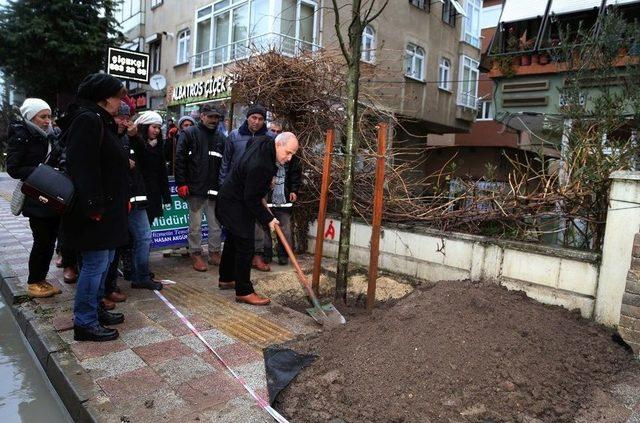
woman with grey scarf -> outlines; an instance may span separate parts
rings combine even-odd
[[[52,149],[56,147],[57,140],[51,125],[51,108],[44,100],[33,98],[27,98],[19,109],[24,120],[10,126],[7,149],[7,171],[12,178],[24,181],[35,169],[39,164],[43,163]],[[42,298],[59,294],[61,290],[47,281],[46,277],[53,254],[60,224],[60,216],[53,210],[33,199],[26,196],[21,213],[28,218],[33,237],[33,243],[29,259],[28,294],[32,297]],[[57,166],[56,162],[47,164]]]

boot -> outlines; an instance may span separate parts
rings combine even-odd
[[[107,311],[102,307],[98,306],[98,320],[101,325],[112,325],[119,324],[124,322],[124,315],[121,313],[114,313]]]
[[[254,255],[252,262],[252,267],[260,271],[262,271],[267,272],[271,270],[269,264],[265,263],[261,255]]]
[[[132,269],[131,248],[124,248],[120,255],[120,258],[122,267],[122,271],[123,279],[130,281],[131,279]]]
[[[114,302],[106,298],[104,298],[100,301],[100,305],[103,309],[107,310],[111,310],[115,309],[116,306]]]
[[[63,273],[63,279],[65,283],[70,284],[74,283],[77,281],[78,275],[77,271],[74,265],[69,267],[65,267]]]
[[[146,280],[148,281],[132,282],[130,286],[134,289],[141,289],[158,290],[158,291],[162,290],[162,284],[153,280]]]
[[[208,263],[211,265],[219,266],[221,261],[221,256],[220,252],[216,252],[210,252],[209,255]]]
[[[281,265],[288,265],[288,257],[284,256],[278,256],[278,264]]]
[[[99,326],[95,328],[85,328],[78,326],[74,326],[74,340],[79,341],[86,341],[101,342],[114,340],[118,338],[119,334],[116,329],[106,328],[102,326]]]
[[[262,297],[255,293],[243,296],[236,296],[236,302],[259,306],[264,306],[270,304],[270,299]]]
[[[204,260],[201,253],[194,253],[190,256],[192,257],[193,265],[194,270],[201,272],[207,271],[208,269],[207,265]]]
[[[116,291],[110,293],[105,297],[109,300],[115,303],[119,302],[123,302],[126,301],[126,295],[120,292]]]
[[[235,289],[235,281],[229,281],[227,282],[223,281],[219,281],[219,283],[218,285],[220,290],[226,290]]]
[[[32,298],[46,298],[61,293],[61,290],[58,288],[45,281],[40,281],[42,282],[28,284],[28,296]]]

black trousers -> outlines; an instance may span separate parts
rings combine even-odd
[[[44,218],[30,217],[29,222],[33,238],[33,243],[30,254],[28,265],[29,269],[28,284],[36,283],[45,281],[54,251],[60,224],[60,217],[54,217]]]
[[[224,243],[219,270],[219,280],[222,282],[228,282],[235,281],[236,296],[244,296],[254,293],[253,285],[250,279],[251,265],[253,257],[255,240],[252,238],[241,238],[227,231],[227,236]]]

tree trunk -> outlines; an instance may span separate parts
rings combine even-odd
[[[334,298],[346,301],[351,227],[353,204],[353,193],[354,171],[359,143],[357,127],[359,83],[360,71],[360,45],[354,46],[350,34],[350,38],[353,58],[348,65],[346,116],[347,122],[346,126],[345,165],[342,178],[343,182],[343,195],[341,205],[341,221],[339,247],[337,263],[336,292]]]

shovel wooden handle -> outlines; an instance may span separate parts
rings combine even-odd
[[[275,224],[274,226],[275,230],[293,265],[296,271],[299,280],[307,292],[307,294],[313,303],[315,307],[320,307],[318,300],[310,285],[308,280],[306,276],[302,271],[296,258],[279,225]]]

